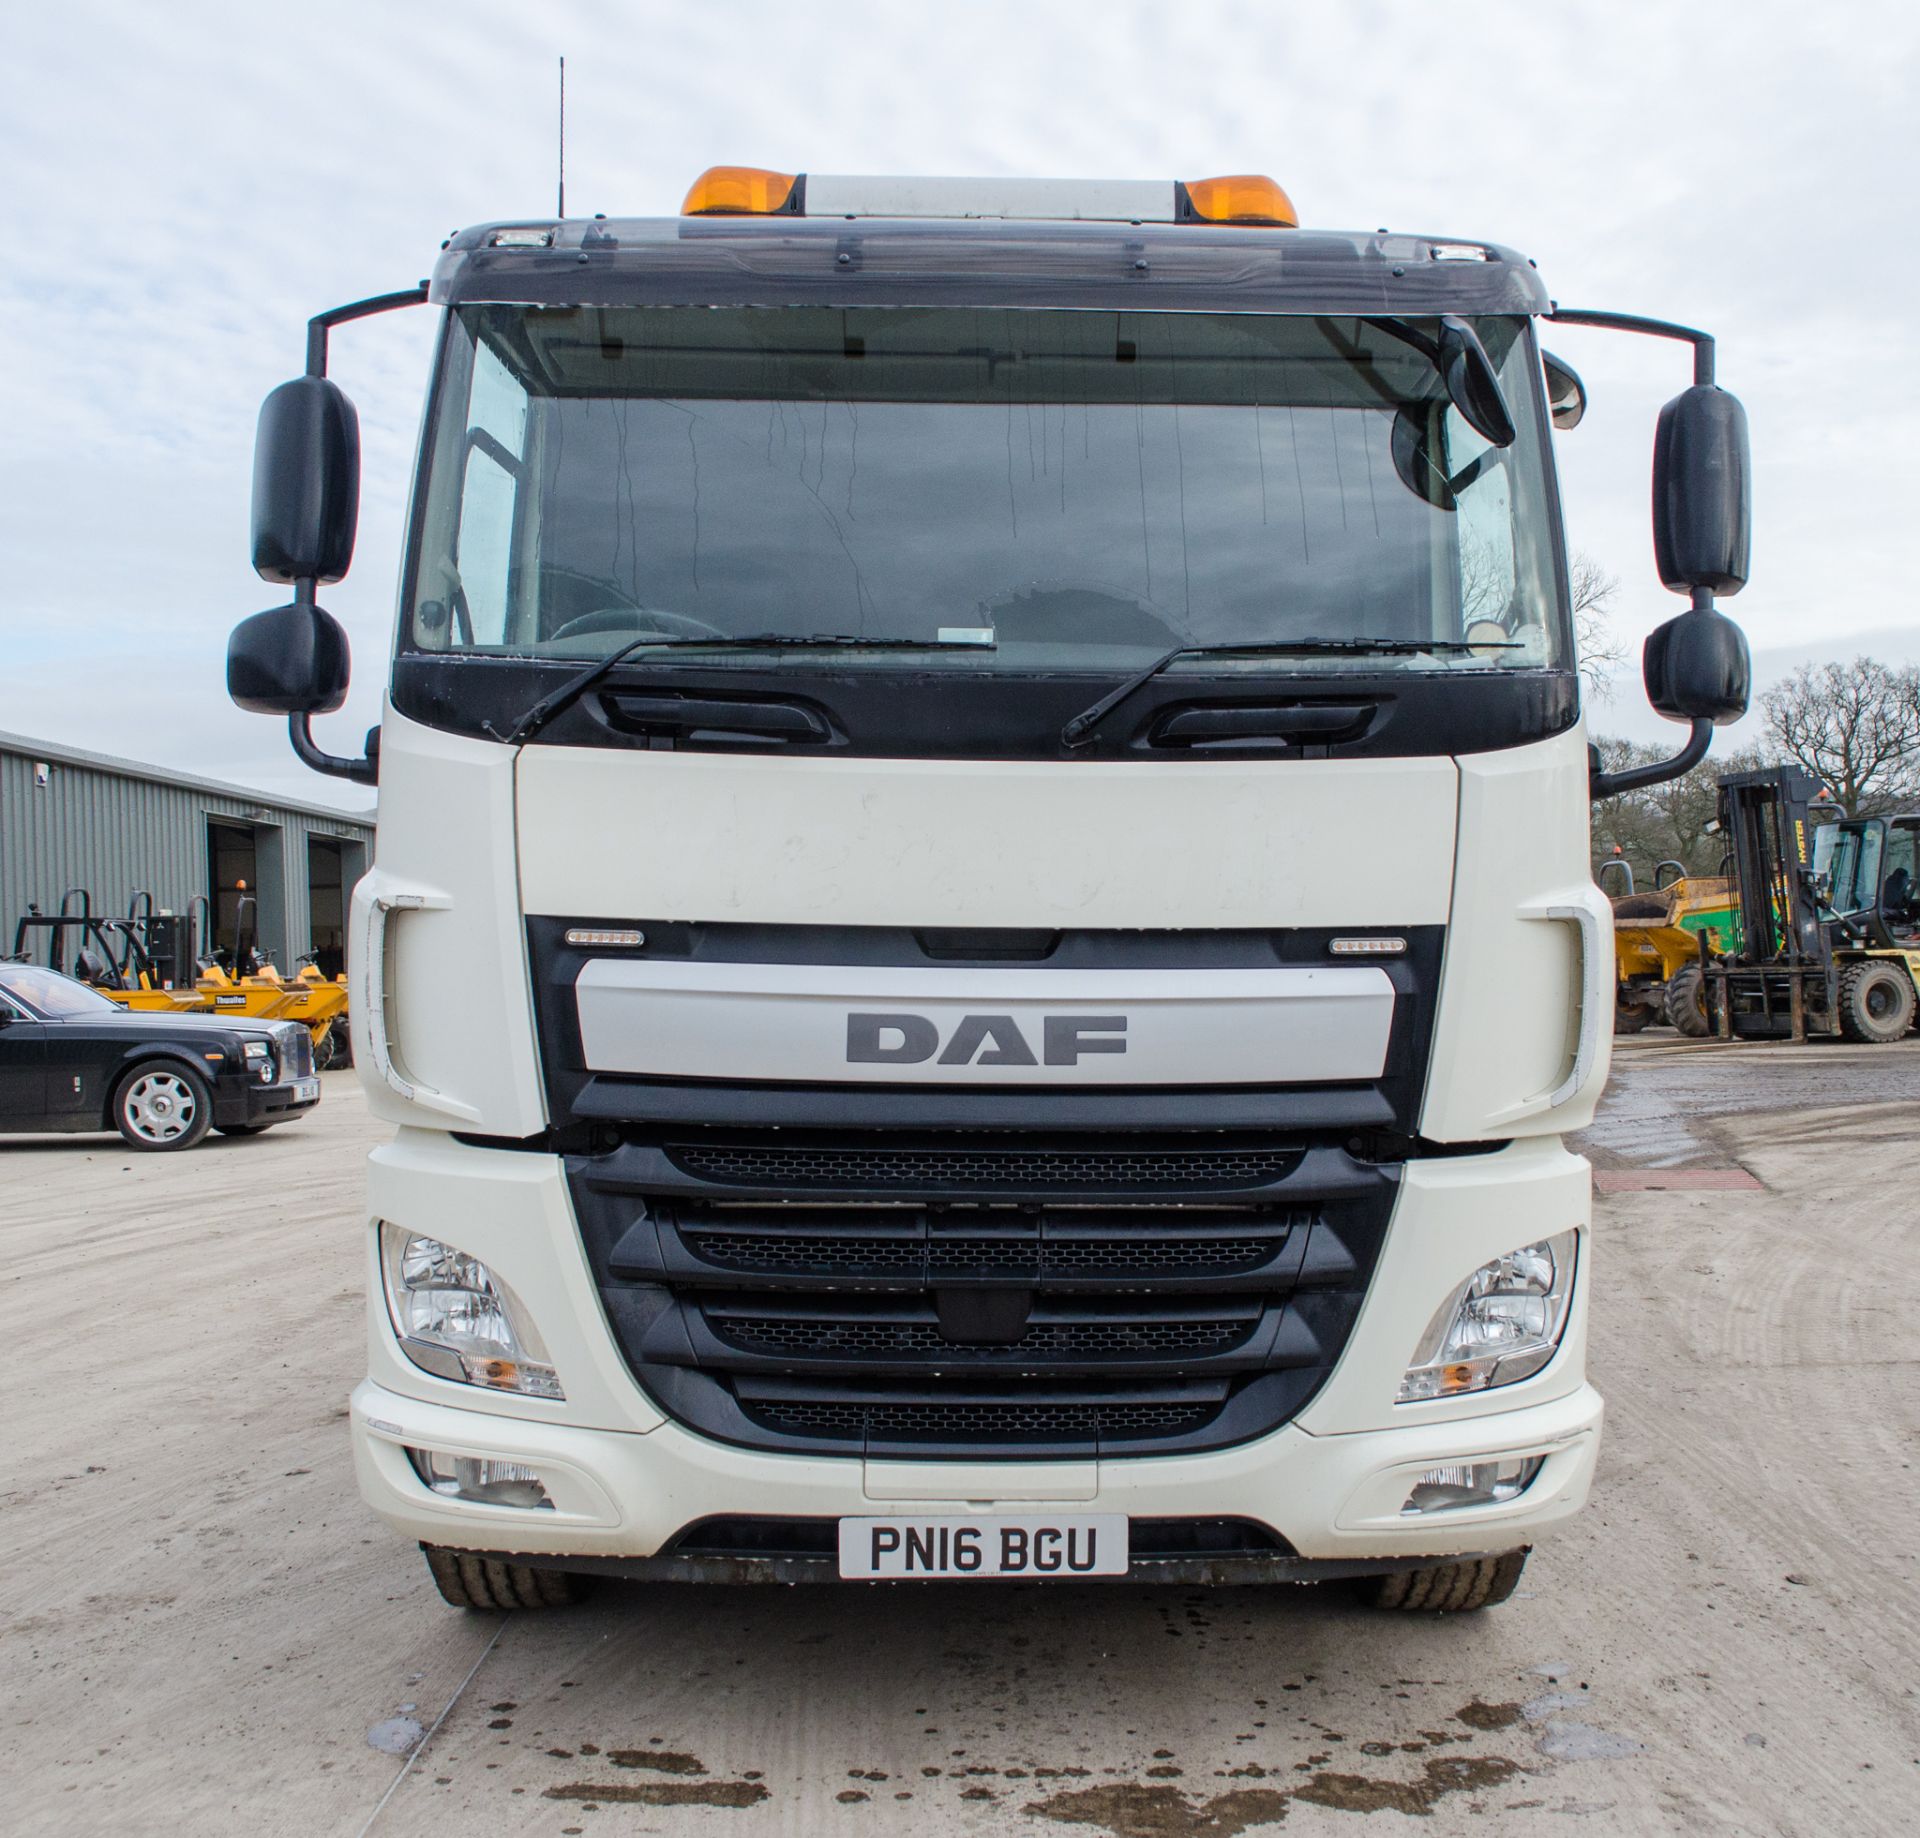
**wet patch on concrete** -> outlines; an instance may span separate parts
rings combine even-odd
[[[758,1781],[723,1780],[642,1782],[571,1782],[545,1789],[543,1798],[592,1804],[615,1803],[660,1806],[696,1806],[742,1809],[769,1799],[769,1790]]]
[[[607,1752],[606,1759],[615,1766],[630,1769],[643,1769],[679,1775],[705,1775],[707,1771],[703,1763],[690,1753],[651,1749],[643,1750],[620,1749]]]
[[[1491,1731],[1510,1727],[1522,1717],[1522,1706],[1515,1702],[1487,1703],[1476,1696],[1454,1714],[1458,1720],[1477,1730]]]
[[[1454,1793],[1485,1790],[1505,1784],[1522,1771],[1519,1764],[1503,1756],[1436,1758],[1425,1762],[1421,1776],[1409,1782],[1325,1771],[1294,1792],[1296,1799],[1335,1809],[1362,1812],[1389,1810],[1419,1816],[1430,1814],[1439,1801]]]
[[[1232,1838],[1255,1827],[1276,1825],[1286,1818],[1293,1802],[1358,1813],[1393,1811],[1412,1816],[1429,1816],[1441,1800],[1461,1792],[1481,1792],[1507,1784],[1524,1770],[1507,1756],[1433,1758],[1412,1781],[1322,1770],[1294,1789],[1243,1788],[1204,1799],[1192,1798],[1173,1787],[1130,1783],[1067,1791],[1025,1806],[1026,1813],[1061,1823],[1095,1826],[1113,1838]]]
[[[1290,1794],[1266,1788],[1234,1790],[1203,1801],[1192,1800],[1174,1787],[1127,1783],[1067,1791],[1024,1807],[1027,1813],[1065,1824],[1093,1826],[1115,1838],[1234,1838],[1256,1826],[1277,1824],[1286,1817]]]

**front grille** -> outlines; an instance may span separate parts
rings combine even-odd
[[[953,1403],[930,1401],[880,1405],[815,1402],[756,1405],[750,1413],[789,1435],[868,1443],[897,1441],[920,1444],[1035,1442],[1099,1445],[1107,1441],[1177,1436],[1203,1426],[1215,1413],[1215,1407],[1184,1405],[1084,1405],[1005,1402]]]
[[[708,1322],[724,1343],[769,1356],[805,1359],[842,1358],[1014,1364],[1104,1361],[1166,1361],[1215,1355],[1245,1344],[1261,1323],[1262,1312],[1256,1305],[1221,1319],[1157,1319],[1092,1320],[1041,1323],[1028,1328],[1016,1342],[984,1345],[957,1342],[944,1333],[937,1321],[794,1316],[773,1317],[706,1310]]]
[[[908,1278],[930,1286],[946,1276],[1035,1284],[1074,1281],[1173,1281],[1250,1271],[1270,1261],[1291,1233],[1310,1227],[1311,1215],[1297,1208],[1234,1209],[1139,1207],[1125,1209],[949,1207],[936,1212],[903,1207],[704,1204],[675,1206],[671,1213],[683,1245],[701,1261],[740,1273],[853,1280]]]
[[[1299,1159],[1299,1151],[1285,1148],[1077,1148],[1073,1149],[993,1148],[925,1145],[824,1147],[768,1145],[683,1145],[670,1148],[671,1159],[685,1172],[712,1183],[751,1187],[913,1190],[973,1188],[1050,1192],[1178,1189],[1201,1191],[1262,1186],[1281,1179]]]
[[[1105,1147],[970,1134],[964,1138],[785,1142],[637,1144],[569,1162],[570,1179],[609,1320],[637,1378],[664,1410],[707,1435],[753,1447],[897,1458],[1083,1458],[1116,1449],[1135,1455],[1216,1447],[1267,1432],[1297,1413],[1338,1359],[1380,1246],[1394,1178],[1331,1145],[1291,1146],[1211,1135],[1196,1144]]]
[[[304,1026],[287,1029],[281,1037],[282,1076],[286,1078],[303,1078],[311,1075],[314,1068],[312,1036]]]

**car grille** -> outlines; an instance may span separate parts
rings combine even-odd
[[[281,1031],[278,1043],[282,1078],[302,1078],[310,1076],[314,1069],[312,1036],[305,1026],[292,1026]]]
[[[664,1410],[703,1433],[748,1446],[909,1459],[1175,1453],[1248,1439],[1289,1420],[1324,1379],[1341,1351],[1383,1238],[1395,1180],[1336,1147],[1240,1140],[1216,1132],[1194,1141],[1036,1143],[1028,1136],[779,1141],[636,1143],[568,1162],[570,1183],[609,1319],[635,1376]]]

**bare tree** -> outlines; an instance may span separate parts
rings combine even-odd
[[[1706,828],[1716,815],[1719,777],[1728,773],[1756,769],[1766,763],[1757,749],[1744,749],[1713,755],[1682,776],[1596,802],[1593,812],[1593,857],[1596,869],[1617,852],[1632,869],[1638,889],[1650,887],[1658,863],[1678,859],[1692,877],[1718,874],[1726,842]],[[1653,763],[1670,755],[1669,745],[1602,739],[1597,742],[1605,769],[1611,771]]]
[[[1592,555],[1578,551],[1571,561],[1570,582],[1578,662],[1589,696],[1602,702],[1611,698],[1613,676],[1626,662],[1626,648],[1611,629],[1610,606],[1618,588],[1618,579],[1604,569]]]
[[[1897,668],[1860,655],[1850,664],[1804,665],[1760,697],[1772,741],[1786,755],[1829,786],[1842,806],[1854,815],[1880,814],[1915,796],[1920,787],[1920,673],[1911,666]]]

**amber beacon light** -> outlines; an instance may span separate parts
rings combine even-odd
[[[1185,181],[1187,200],[1195,219],[1216,223],[1298,227],[1298,216],[1286,191],[1271,178],[1261,175],[1232,175]]]
[[[742,215],[777,214],[790,210],[797,175],[745,167],[717,166],[707,169],[693,183],[682,205],[682,215]]]

